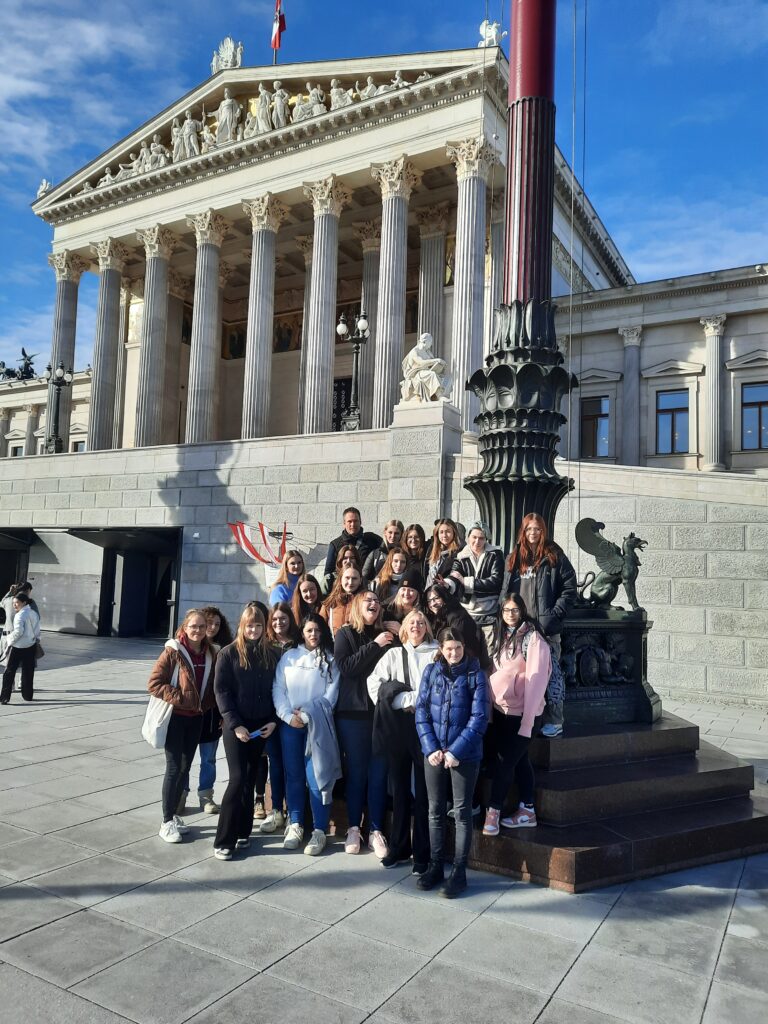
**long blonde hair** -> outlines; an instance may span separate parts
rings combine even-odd
[[[255,602],[250,602],[243,608],[238,625],[234,645],[237,651],[240,667],[246,669],[251,666],[245,633],[245,627],[252,621],[260,621],[262,625],[262,635],[255,643],[257,664],[264,666],[272,666],[275,661],[275,656],[267,640],[266,621],[261,607]]]
[[[289,575],[287,567],[288,561],[293,558],[300,558],[303,570],[297,575],[301,576],[305,571],[305,565],[303,557],[300,551],[292,549],[287,551],[283,557],[280,569],[272,586],[271,590],[281,584],[289,584]]]
[[[347,620],[347,624],[353,628],[357,633],[362,633],[367,625],[363,618],[363,602],[373,597],[379,601],[379,614],[373,626],[378,628],[382,628],[382,617],[381,602],[375,593],[361,589],[354,596],[350,605]]]
[[[419,609],[414,609],[406,615],[401,624],[398,636],[403,645],[408,641],[408,626],[413,618],[418,615],[423,618],[426,626],[425,639],[433,640],[434,638],[431,626],[424,612]]]

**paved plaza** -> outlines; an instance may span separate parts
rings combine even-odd
[[[467,897],[449,903],[435,894],[418,892],[408,869],[384,871],[371,854],[348,858],[335,843],[320,859],[283,851],[279,837],[257,838],[247,856],[228,863],[212,859],[213,817],[188,814],[193,832],[180,847],[164,845],[157,836],[163,758],[139,737],[148,668],[162,644],[143,641],[110,641],[58,634],[43,636],[47,654],[38,673],[35,704],[23,706],[18,692],[0,712],[0,1000],[3,1024],[114,1024],[127,1020],[145,1024],[306,1024],[484,1024],[495,1019],[510,1024],[612,1024],[617,1021],[656,1024],[764,1024],[768,1016],[768,855],[700,868],[574,896],[471,871]],[[754,762],[762,793],[768,794],[768,714],[755,708],[665,701],[666,709],[698,723],[706,740]],[[215,793],[222,796],[227,766],[222,758]]]

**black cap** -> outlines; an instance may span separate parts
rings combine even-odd
[[[408,568],[403,574],[400,581],[400,587],[407,586],[416,590],[422,593],[424,586],[424,581],[419,571],[414,568]]]

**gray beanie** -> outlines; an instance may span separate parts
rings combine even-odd
[[[491,541],[491,534],[489,526],[484,522],[480,520],[475,520],[468,528],[466,532],[467,536],[474,530],[480,530],[485,536],[487,541]]]

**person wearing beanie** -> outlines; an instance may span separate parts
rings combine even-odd
[[[424,587],[423,579],[420,572],[413,567],[409,567],[403,572],[399,587],[394,597],[383,605],[382,616],[386,628],[397,635],[404,618],[412,611],[421,608],[421,597]]]

